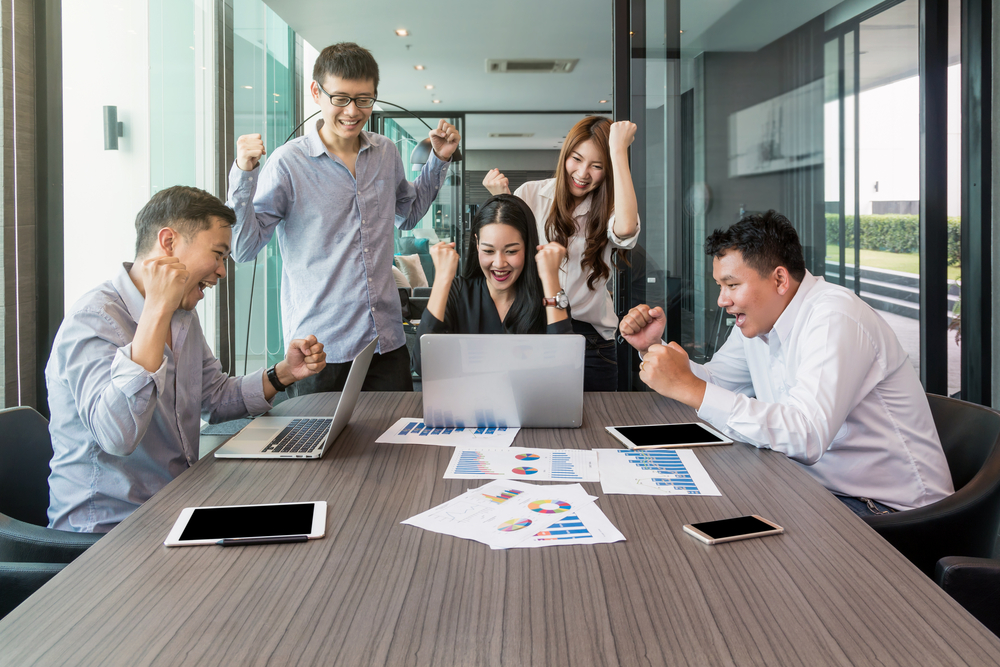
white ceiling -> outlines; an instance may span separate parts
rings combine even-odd
[[[379,97],[414,110],[468,111],[473,110],[611,110],[612,76],[612,3],[608,0],[508,0],[489,4],[473,0],[374,0],[350,3],[322,0],[267,0],[267,5],[317,50],[336,42],[353,41],[371,50],[380,67]],[[579,58],[575,71],[568,74],[487,74],[484,61],[489,58]],[[405,27],[411,35],[399,38],[393,31]],[[414,70],[416,64],[425,65],[425,71]],[[427,83],[436,86],[432,91],[424,90]],[[442,104],[432,104],[431,99],[440,99]]]

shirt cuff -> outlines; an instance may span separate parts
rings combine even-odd
[[[229,188],[227,205],[238,212],[237,205],[244,204],[252,199],[261,168],[259,163],[252,171],[245,171],[240,169],[235,160],[229,172]]]
[[[640,221],[637,214],[637,223],[635,232],[632,236],[625,238],[619,237],[614,231],[615,213],[609,218],[608,233],[609,239],[613,245],[626,249],[630,249],[635,247],[637,242],[640,229]]]
[[[254,416],[262,414],[271,409],[272,403],[266,400],[263,388],[264,376],[266,369],[243,376],[241,380],[241,392],[248,414]]]
[[[432,170],[436,170],[442,172],[446,170],[452,164],[452,160],[446,161],[441,160],[434,152],[432,148],[427,163]]]
[[[157,392],[161,394],[166,377],[167,356],[163,356],[160,366],[155,372],[151,372],[132,360],[131,355],[132,342],[117,350],[111,368],[111,382],[124,396],[133,397],[151,382],[155,385]]]
[[[702,404],[697,412],[699,417],[720,429],[726,428],[730,417],[734,409],[736,401],[736,394],[728,390],[707,382]]]

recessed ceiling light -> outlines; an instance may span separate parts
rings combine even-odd
[[[435,99],[431,101],[435,104],[440,104],[441,102],[441,100]]]
[[[434,86],[430,84],[426,84],[428,85],[425,85],[425,89],[430,90],[434,88]]]
[[[247,85],[243,86],[244,89],[251,89],[254,87]]]
[[[680,30],[680,32],[682,35],[684,31],[682,30]]]
[[[600,100],[599,102],[600,104],[604,104],[608,103],[608,100]]]
[[[409,34],[408,30],[404,29],[398,29],[394,31],[396,35],[401,37],[408,36]]]
[[[414,68],[416,70],[423,70],[426,68],[422,65],[415,65]]]

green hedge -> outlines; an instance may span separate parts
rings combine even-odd
[[[919,253],[919,216],[903,214],[861,215],[861,248],[899,253]],[[960,266],[960,217],[948,217],[947,221],[948,229],[948,266]],[[827,245],[839,245],[839,214],[826,213]],[[845,233],[847,246],[853,248],[854,216],[849,214],[845,219]]]

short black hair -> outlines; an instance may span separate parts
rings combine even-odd
[[[218,218],[225,226],[233,226],[236,221],[235,212],[216,197],[200,189],[187,186],[173,186],[156,193],[139,212],[136,219],[136,258],[150,252],[155,245],[158,233],[163,227],[171,227],[188,240],[200,231],[211,229],[214,225],[213,218]]]
[[[794,280],[801,281],[805,275],[805,264],[803,252],[796,230],[787,218],[772,209],[762,215],[757,213],[747,215],[726,230],[716,230],[705,240],[705,254],[721,259],[727,250],[735,249],[740,251],[744,262],[765,278],[779,266],[784,266]]]
[[[313,79],[322,86],[326,76],[334,76],[342,79],[356,81],[369,80],[373,81],[376,95],[379,82],[379,70],[376,62],[370,51],[352,42],[342,42],[325,47],[314,62]]]

